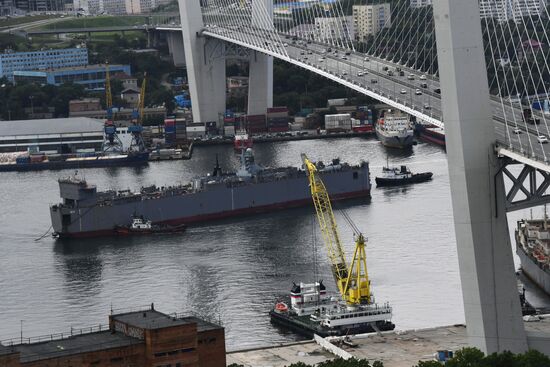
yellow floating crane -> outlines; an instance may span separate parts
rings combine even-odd
[[[371,304],[371,294],[366,261],[366,242],[365,238],[348,216],[343,212],[344,216],[356,233],[355,238],[355,249],[351,264],[347,266],[344,250],[340,238],[329,195],[323,182],[320,177],[319,172],[316,165],[309,160],[305,154],[302,154],[302,159],[307,172],[311,194],[315,208],[318,222],[331,264],[333,274],[338,288],[343,300],[349,305]]]

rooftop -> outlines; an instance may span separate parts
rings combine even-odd
[[[195,323],[197,324],[197,331],[211,330],[221,328],[220,326],[208,322],[193,316],[188,316],[182,317],[181,315],[177,314],[170,315],[162,313],[153,309],[151,310],[139,311],[112,315],[113,319],[133,326],[145,329],[158,329],[168,327],[185,325]]]
[[[103,129],[103,121],[85,117],[71,117],[69,118],[47,119],[23,120],[0,121],[0,137],[20,135],[33,135],[56,134],[95,132],[101,132]]]
[[[107,331],[97,332],[69,337],[65,339],[49,341],[40,343],[24,344],[14,345],[15,351],[20,352],[20,361],[23,363],[40,360],[81,353],[121,347],[143,343],[143,341],[123,334],[118,332],[113,333],[107,329]]]

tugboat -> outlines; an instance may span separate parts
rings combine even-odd
[[[172,226],[164,224],[152,224],[151,220],[147,220],[142,216],[134,215],[132,218],[132,223],[127,226],[115,226],[115,233],[118,235],[141,235],[145,234],[168,233],[172,233],[181,232],[185,231],[187,227],[184,223],[176,226]]]
[[[390,186],[396,186],[414,183],[418,183],[428,181],[432,179],[433,173],[431,172],[426,172],[414,174],[403,164],[400,168],[392,167],[383,167],[383,177],[375,177],[377,187]]]

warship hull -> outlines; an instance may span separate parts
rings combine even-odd
[[[106,199],[92,187],[78,186],[60,182],[60,192],[65,202],[49,207],[53,230],[59,238],[100,236],[113,234],[115,227],[129,225],[133,214],[142,215],[154,223],[174,225],[202,222],[243,215],[269,212],[282,209],[310,205],[311,201],[308,182],[305,172],[296,169],[287,175],[277,175],[269,179],[261,178],[235,184],[224,182],[208,182],[201,190],[168,192],[150,195],[139,193],[110,197]],[[358,166],[350,166],[345,169],[321,172],[322,178],[333,200],[340,200],[364,197],[370,197],[370,176],[368,162]]]

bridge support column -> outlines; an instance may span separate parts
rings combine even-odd
[[[211,57],[217,48],[224,47],[223,43],[214,40],[208,41],[199,34],[203,28],[200,0],[178,0],[181,18],[184,49],[192,108],[194,122],[203,122],[218,121],[220,115],[225,112],[226,94],[226,88],[225,57]]]
[[[167,32],[167,41],[169,52],[172,57],[174,65],[177,67],[186,67],[185,53],[183,45],[184,42],[182,33],[178,32]]]
[[[273,58],[270,56],[262,54],[258,52],[250,52],[249,73],[248,107],[248,114],[251,115],[266,114],[266,109],[272,107],[273,107]]]
[[[527,351],[527,340],[522,319],[516,282],[505,209],[505,196],[502,176],[494,150],[495,139],[481,31],[478,0],[440,0],[434,2],[434,12],[438,51],[439,71],[442,88],[442,104],[447,140],[447,150],[459,264],[467,329],[470,344],[487,353],[507,351],[522,352]]]
[[[249,80],[248,103],[248,109],[247,113],[250,115],[265,114],[267,109],[273,106],[273,57],[257,52],[251,52],[249,60]],[[254,0],[252,3],[252,23],[255,27],[262,28],[269,26],[266,22],[266,15],[270,20],[270,24],[272,24],[273,10],[273,0]]]

